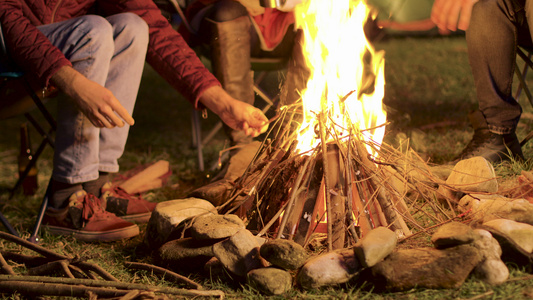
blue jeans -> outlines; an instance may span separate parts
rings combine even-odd
[[[89,79],[108,88],[126,109],[132,114],[139,87],[145,60],[148,42],[148,25],[138,16],[131,13],[122,13],[105,18],[100,16],[88,15],[61,22],[41,26],[37,27],[72,63],[74,68]],[[118,160],[123,153],[129,130],[129,126],[111,129],[95,127],[78,109],[72,100],[66,97],[60,97],[58,105],[56,143],[52,178],[58,181],[71,184],[81,183],[97,179],[100,172],[119,172]]]
[[[532,46],[530,29],[533,25],[533,0],[481,0],[473,6],[471,22],[466,34],[469,58],[475,84],[479,106],[479,110],[483,113],[488,124],[490,131],[499,134],[508,134],[514,132],[519,121],[522,110],[517,101],[512,96],[512,81],[515,70],[516,50],[518,45]]]

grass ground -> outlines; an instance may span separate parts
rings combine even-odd
[[[375,47],[386,51],[386,95],[384,101],[388,107],[391,124],[387,129],[386,143],[394,144],[404,137],[410,138],[411,146],[421,155],[432,162],[439,163],[447,161],[461,150],[472,136],[467,119],[467,113],[476,107],[475,92],[468,62],[466,45],[463,36],[447,37],[423,37],[391,38],[379,40]],[[157,202],[185,197],[189,191],[206,183],[217,171],[208,169],[217,163],[218,153],[224,146],[224,136],[222,132],[203,150],[208,172],[199,172],[197,166],[197,152],[191,145],[191,106],[148,66],[145,70],[134,116],[136,123],[132,128],[125,152],[120,162],[124,171],[141,164],[163,159],[170,161],[173,173],[169,185],[146,196]],[[474,279],[468,280],[461,288],[446,290],[431,290],[415,289],[401,293],[376,293],[363,286],[344,286],[312,291],[293,290],[282,298],[303,299],[477,299],[533,299],[533,279],[518,267],[510,265],[511,279],[507,283],[496,287],[488,286]],[[26,235],[30,229],[51,172],[52,151],[48,148],[38,162],[40,188],[36,196],[25,197],[19,193],[12,200],[8,200],[9,190],[16,182],[19,126],[24,120],[19,118],[0,121],[0,207],[17,230]],[[42,231],[42,245],[60,253],[71,255],[80,254],[99,264],[123,281],[163,285],[170,284],[161,281],[147,272],[129,272],[121,265],[126,260],[149,261],[149,255],[142,243],[142,236],[128,241],[105,244],[84,244],[67,237],[53,237]],[[263,297],[246,286],[197,277],[208,288],[222,289],[230,299],[255,299]],[[525,112],[518,129],[519,138],[523,138],[532,129],[531,106],[523,96],[520,100]],[[529,163],[500,166],[498,172],[512,178],[523,169],[531,169]],[[218,120],[211,114],[208,120],[202,120],[205,132]],[[523,147],[526,158],[533,158],[532,142]],[[0,249],[14,249],[19,248],[11,243],[0,241]],[[4,299],[17,299],[19,295],[4,295]],[[31,139],[36,143],[38,137],[34,132]],[[276,79],[283,74],[273,74],[271,78]],[[53,109],[53,100],[48,105]]]

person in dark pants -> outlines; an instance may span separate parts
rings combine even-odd
[[[472,139],[454,161],[465,159],[475,156],[482,156],[494,164],[511,158],[518,159],[524,159],[520,144],[515,133],[522,111],[520,105],[512,95],[512,81],[515,69],[516,49],[519,45],[532,45],[532,39],[530,29],[533,25],[533,18],[528,18],[533,12],[533,2],[528,0],[436,0],[433,5],[431,18],[442,32],[448,31],[465,30],[469,59],[475,83],[479,110],[470,114],[470,118],[475,131]]]

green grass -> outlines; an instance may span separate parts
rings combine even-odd
[[[459,152],[469,140],[472,133],[467,120],[467,113],[476,108],[475,92],[468,62],[466,44],[462,36],[441,37],[393,38],[379,41],[375,47],[386,51],[386,95],[384,101],[388,107],[391,124],[387,129],[386,142],[394,145],[404,138],[410,138],[410,145],[423,157],[432,162],[441,163],[449,159]],[[207,183],[218,170],[198,171],[196,150],[191,147],[191,106],[147,65],[145,70],[134,116],[136,123],[131,130],[125,153],[120,162],[123,171],[141,164],[163,159],[170,161],[173,173],[169,185],[146,196],[157,202],[185,197],[193,189]],[[511,278],[509,282],[497,287],[488,286],[475,279],[470,279],[458,289],[440,290],[415,289],[400,293],[373,292],[370,286],[348,285],[309,291],[293,290],[287,295],[273,299],[513,299],[529,299],[533,297],[533,279],[520,279],[529,275],[515,266],[511,266]],[[38,162],[40,189],[36,196],[26,197],[20,194],[9,200],[9,190],[14,184],[16,179],[18,144],[18,129],[23,117],[0,121],[0,207],[18,231],[27,236],[32,224],[51,172],[52,151],[48,148]],[[79,255],[103,266],[120,280],[158,285],[169,285],[146,272],[129,272],[121,264],[127,260],[150,262],[150,255],[142,242],[143,236],[126,241],[104,244],[88,244],[79,242],[67,237],[53,237],[43,232],[43,245],[52,250],[68,255]],[[266,298],[246,286],[214,278],[191,275],[208,288],[224,290],[230,299],[259,299]],[[216,164],[219,151],[224,147],[224,136],[222,132],[203,150],[207,168]],[[531,170],[531,160],[523,164],[506,164],[497,168],[498,174],[511,179],[522,170]],[[520,100],[526,113],[518,128],[519,138],[523,138],[532,128],[530,114],[531,106],[523,96]],[[201,121],[205,132],[218,120],[210,113],[209,119]],[[21,249],[11,243],[0,241],[0,249]],[[526,158],[533,158],[531,142],[523,148]],[[16,295],[5,295],[4,299],[18,299]],[[35,147],[38,137],[33,131],[32,138]],[[273,74],[271,78],[276,79],[284,74]],[[48,105],[54,109],[53,99]]]

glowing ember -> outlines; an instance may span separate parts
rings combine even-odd
[[[385,128],[386,115],[382,108],[382,101],[384,94],[384,61],[382,52],[376,52],[367,40],[362,27],[370,14],[365,1],[357,0],[306,0],[295,8],[296,26],[304,30],[304,54],[311,72],[306,91],[301,91],[304,109],[304,121],[300,129],[299,144],[298,149],[303,152],[317,146],[319,139],[315,131],[317,127],[318,115],[323,111],[327,116],[326,126],[331,133],[339,138],[347,136],[352,129],[352,134],[362,134],[365,140],[380,144],[382,140]],[[330,134],[328,141],[335,138]]]

